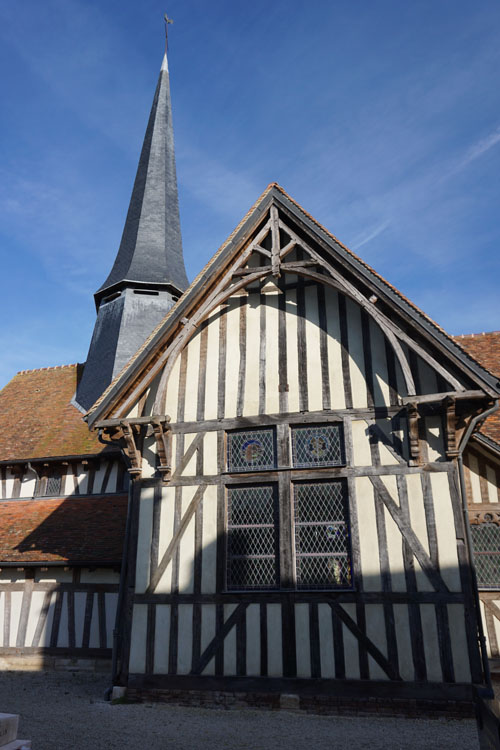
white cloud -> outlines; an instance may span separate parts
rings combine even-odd
[[[367,244],[384,232],[391,224],[391,220],[386,220],[372,228],[369,228],[360,233],[352,242],[351,249],[356,250]]]

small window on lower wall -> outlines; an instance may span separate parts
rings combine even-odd
[[[46,474],[39,477],[36,485],[35,496],[42,497],[56,497],[61,495],[62,483],[62,475],[60,470],[52,469]]]
[[[495,589],[500,588],[500,526],[494,523],[486,522],[488,523],[475,524],[471,525],[471,530],[478,587]]]
[[[263,485],[228,487],[227,561],[227,590],[235,590],[276,589],[279,584],[278,563],[278,519],[277,494],[275,484]]]
[[[352,583],[347,491],[345,481],[302,482],[293,484],[295,519],[295,536],[296,580],[298,589],[327,589],[350,588]]]
[[[47,479],[47,483],[45,493],[46,496],[59,496],[61,493],[61,489],[62,479],[61,474],[56,472],[52,472]]]

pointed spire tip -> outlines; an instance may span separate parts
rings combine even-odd
[[[166,52],[165,52],[162,63],[161,70],[162,71],[169,72],[168,65],[168,61]]]

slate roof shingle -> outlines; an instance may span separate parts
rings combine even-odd
[[[83,496],[54,499],[14,500],[0,502],[0,563],[48,563],[109,565],[121,563],[127,508],[127,495],[109,495],[105,496]]]
[[[70,403],[75,392],[82,365],[74,364],[19,372],[0,392],[0,461],[14,461],[61,456],[73,456],[99,454],[108,449],[98,441],[96,432],[89,432],[87,424],[83,421],[81,412]]]

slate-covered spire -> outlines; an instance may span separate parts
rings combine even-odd
[[[165,53],[153,102],[120,246],[114,265],[108,277],[96,294],[96,302],[121,285],[137,282],[144,284],[170,285],[178,292],[182,292],[188,284],[184,263],[181,238],[169,78],[167,55]]]
[[[85,411],[93,404],[172,306],[188,285],[183,258],[179,213],[168,64],[165,53],[154,98],[119,250],[110,274],[95,295],[97,318],[82,377],[77,387],[74,403]]]

